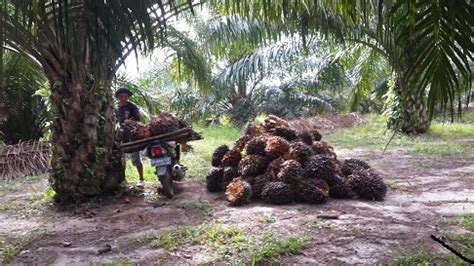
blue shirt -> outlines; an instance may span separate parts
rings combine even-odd
[[[138,121],[140,121],[140,115],[138,107],[132,103],[128,102],[127,104],[123,106],[119,106],[118,110],[116,112],[116,116],[120,124],[124,122],[124,120],[128,119]]]

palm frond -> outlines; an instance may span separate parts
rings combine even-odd
[[[175,71],[176,75],[172,76],[179,81],[183,81],[183,79],[188,79],[188,81],[194,80],[202,92],[208,92],[211,84],[211,73],[210,66],[196,42],[191,39],[181,32],[170,26],[168,26],[167,33],[167,38],[164,44],[167,47],[172,50],[176,60],[174,65],[176,66]]]
[[[45,129],[48,118],[46,113],[47,109],[46,105],[41,97],[34,95],[37,90],[43,88],[46,79],[40,69],[39,69],[26,58],[19,54],[10,52],[4,52],[2,64],[4,67],[4,72],[2,78],[2,88],[0,91],[0,106],[5,106],[6,112],[3,119],[0,119],[0,139],[7,143],[16,143],[22,140],[37,140],[42,137],[43,131]]]

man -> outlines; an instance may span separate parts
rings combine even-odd
[[[138,121],[140,121],[140,115],[138,107],[132,103],[128,101],[129,97],[132,96],[132,92],[125,88],[120,88],[115,92],[115,96],[118,101],[119,106],[117,112],[116,110],[116,115],[119,122],[121,124],[127,119]],[[141,181],[143,181],[143,167],[140,156],[140,151],[131,154],[132,164],[137,168],[139,175]]]

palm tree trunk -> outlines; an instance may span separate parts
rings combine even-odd
[[[106,191],[115,190],[124,179],[124,167],[122,161],[122,157],[115,140],[115,119],[112,95],[107,86],[92,85],[85,85],[79,82],[55,82],[52,89],[51,99],[52,115],[52,138],[53,148],[51,162],[52,170],[50,178],[50,182],[56,193],[56,200],[63,202],[76,202],[102,194]],[[101,82],[101,84],[110,84],[110,82]]]
[[[424,95],[419,93],[416,89],[411,89],[403,77],[401,75],[397,80],[395,86],[395,91],[397,102],[394,107],[394,115],[388,120],[388,127],[406,134],[421,134],[426,132],[430,124],[430,120],[428,115],[426,103]]]

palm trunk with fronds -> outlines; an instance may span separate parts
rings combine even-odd
[[[407,134],[418,134],[425,133],[429,127],[430,123],[426,102],[424,95],[419,93],[416,89],[411,88],[401,75],[396,81],[394,90],[396,95],[396,101],[392,115],[388,122],[388,127],[394,130]]]
[[[52,138],[53,146],[51,163],[52,169],[50,180],[52,186],[56,192],[57,200],[62,201],[77,201],[101,194],[106,191],[115,189],[124,179],[124,167],[122,163],[121,155],[115,141],[115,119],[112,95],[110,90],[105,87],[111,82],[108,80],[100,83],[105,85],[98,85],[97,81],[90,84],[72,81],[62,83],[57,81],[52,85],[51,104],[53,116],[52,131]]]

